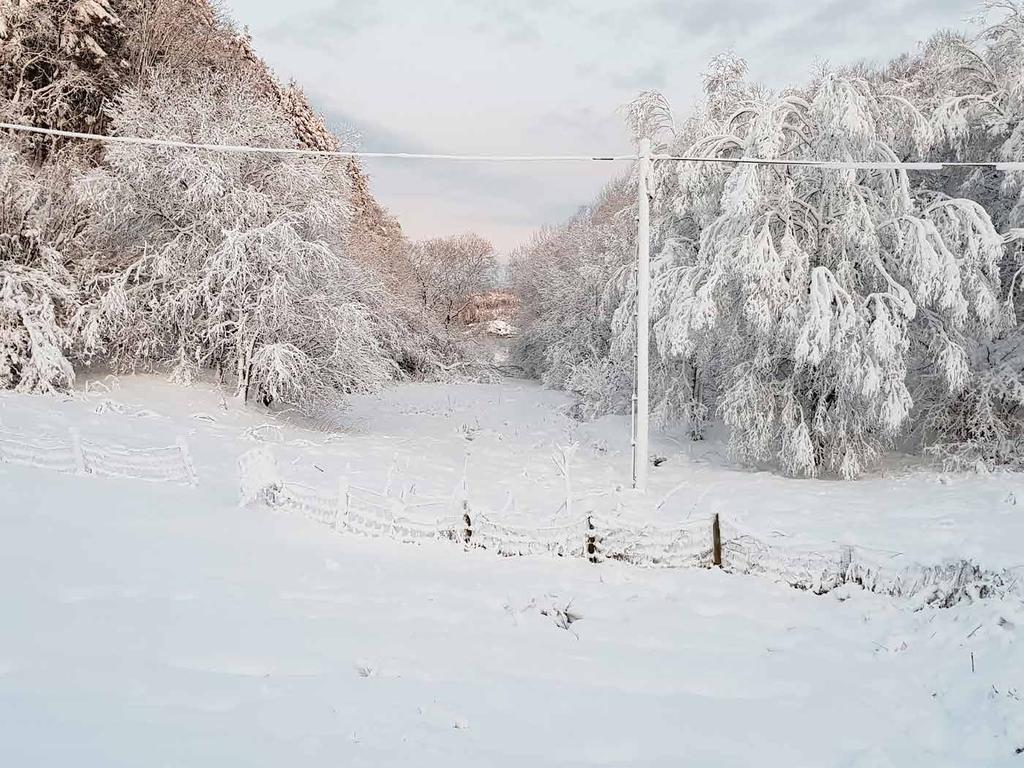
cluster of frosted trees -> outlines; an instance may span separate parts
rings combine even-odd
[[[484,238],[474,233],[465,233],[450,236],[431,238],[408,244],[400,253],[397,263],[398,271],[403,273],[405,290],[412,293],[423,310],[434,314],[448,326],[458,319],[466,308],[472,296],[492,286],[497,265],[492,244]]]
[[[344,253],[343,234],[348,211],[343,191],[348,180],[337,161],[247,154],[206,153],[113,144],[106,152],[107,164],[83,179],[83,191],[95,211],[86,233],[103,253],[116,254],[116,269],[95,271],[93,298],[84,308],[86,351],[98,350],[118,362],[154,359],[173,362],[173,377],[188,382],[203,368],[231,379],[239,396],[291,402],[328,397],[332,393],[373,389],[394,376],[394,368],[375,331],[375,310],[382,311],[372,280]],[[128,94],[112,112],[112,126],[119,135],[184,136],[202,126],[204,142],[272,146],[294,144],[290,125],[235,78],[216,77],[188,85],[157,76],[144,92]]]
[[[923,448],[958,466],[1024,463],[1024,344],[1015,300],[1024,267],[1024,174],[977,168],[908,173],[894,170],[824,170],[805,166],[662,162],[655,165],[652,219],[652,395],[657,414],[665,421],[686,420],[697,437],[712,415],[724,421],[735,456],[750,464],[771,463],[794,475],[859,476],[890,448]],[[804,86],[773,93],[747,81],[743,60],[721,55],[708,67],[703,103],[689,119],[672,127],[663,100],[647,93],[630,108],[631,123],[654,137],[659,151],[688,156],[848,161],[1024,159],[1024,11],[1011,3],[988,5],[991,24],[976,40],[945,33],[882,69],[862,67],[822,72]],[[549,383],[578,392],[591,412],[629,410],[635,335],[633,287],[636,176],[616,182],[596,206],[517,253],[515,266],[530,324],[519,349],[525,365]],[[557,270],[579,273],[583,279],[552,281]]]
[[[364,238],[353,239],[355,209],[372,204],[348,161],[288,155],[207,152],[135,145],[87,145],[5,135],[0,138],[0,388],[34,392],[69,388],[80,366],[96,364],[121,370],[158,369],[186,382],[208,371],[242,398],[313,406],[353,392],[374,390],[392,379],[444,369],[454,353],[439,322],[394,287]],[[16,121],[204,143],[297,148],[312,119],[306,104],[301,125],[276,95],[276,83],[233,32],[196,0],[160,0],[121,18],[110,4],[62,0],[54,4],[0,5],[0,116]],[[159,26],[146,13],[154,8],[165,11]],[[121,55],[116,67],[102,45]]]
[[[18,151],[0,142],[0,389],[18,388],[29,391],[49,390],[68,386],[74,379],[74,371],[65,354],[71,345],[69,321],[77,307],[78,285],[68,268],[66,255],[73,224],[73,206],[69,205],[63,186],[68,180],[58,173],[36,174],[26,163]]]

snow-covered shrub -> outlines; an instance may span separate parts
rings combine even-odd
[[[610,359],[606,358],[584,360],[574,365],[565,380],[563,386],[566,391],[576,394],[580,398],[573,408],[573,414],[582,420],[588,420],[607,412],[623,412],[629,409],[628,394],[631,390],[632,380],[632,369]]]
[[[213,153],[115,144],[107,149],[107,166],[92,174],[83,189],[96,208],[90,234],[98,269],[92,285],[98,297],[84,315],[83,333],[87,348],[107,354],[122,367],[170,363],[177,378],[187,380],[204,367],[233,379],[238,396],[306,403],[344,393],[375,389],[398,373],[382,346],[373,312],[382,310],[363,301],[380,289],[342,250],[347,213],[347,177],[339,161],[244,153]],[[235,76],[212,75],[199,82],[183,82],[157,73],[144,90],[128,92],[110,112],[114,130],[125,135],[156,136],[230,145],[296,146],[292,128],[276,109]]]
[[[944,402],[940,417],[927,424],[933,439],[926,449],[929,454],[938,457],[946,469],[963,470],[985,470],[998,466],[1006,466],[1016,469],[1024,468],[1024,423],[1020,414],[1024,406],[1024,389],[1021,385],[1021,369],[1019,364],[1012,369],[1002,368],[985,370],[976,375],[971,386]]]
[[[66,251],[74,229],[75,207],[62,197],[67,185],[66,175],[57,168],[36,169],[26,162],[12,141],[1,141],[0,146],[0,388],[31,392],[50,391],[69,387],[74,382],[74,371],[69,358],[73,342],[68,331],[68,321],[77,308],[78,292],[74,279],[67,269],[68,255]]]

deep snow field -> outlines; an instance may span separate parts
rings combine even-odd
[[[84,439],[130,447],[168,446],[186,436],[199,478],[198,486],[73,475],[6,462],[0,470],[0,766],[425,766],[658,765],[801,767],[1024,766],[1024,605],[1016,595],[938,609],[845,586],[820,597],[765,578],[699,569],[658,569],[544,557],[504,558],[442,542],[410,545],[340,533],[300,516],[238,503],[238,456],[270,443],[284,476],[330,490],[342,474],[361,486],[425,497],[449,496],[465,476],[472,505],[510,522],[547,523],[564,519],[565,481],[552,461],[569,444],[572,492],[611,492],[629,479],[628,420],[609,418],[581,425],[562,414],[569,399],[531,383],[402,385],[311,424],[225,399],[209,384],[180,389],[152,376],[98,379],[69,399],[0,394],[0,433],[64,437],[73,426]],[[851,543],[902,565],[965,558],[1024,577],[1024,478],[1015,474],[955,475],[901,461],[861,482],[800,481],[732,467],[717,442],[694,445],[665,434],[653,446],[666,461],[651,471],[651,490],[644,498],[622,491],[593,496],[594,508],[617,502],[616,515],[666,526],[716,513],[780,545],[824,550]]]

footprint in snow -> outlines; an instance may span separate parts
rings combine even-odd
[[[371,663],[362,660],[354,662],[353,668],[359,677],[366,678],[399,679],[402,675],[393,669],[381,668]]]
[[[463,716],[456,713],[444,706],[435,702],[431,704],[417,707],[418,714],[429,724],[445,728],[452,728],[458,730],[465,730],[469,729],[469,724],[468,719]]]

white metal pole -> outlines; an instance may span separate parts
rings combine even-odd
[[[651,139],[644,137],[639,141],[638,194],[639,213],[638,220],[637,306],[636,404],[633,488],[642,491],[646,491],[649,462],[648,449],[649,415],[649,367],[650,261],[650,193],[648,186],[651,161]]]

